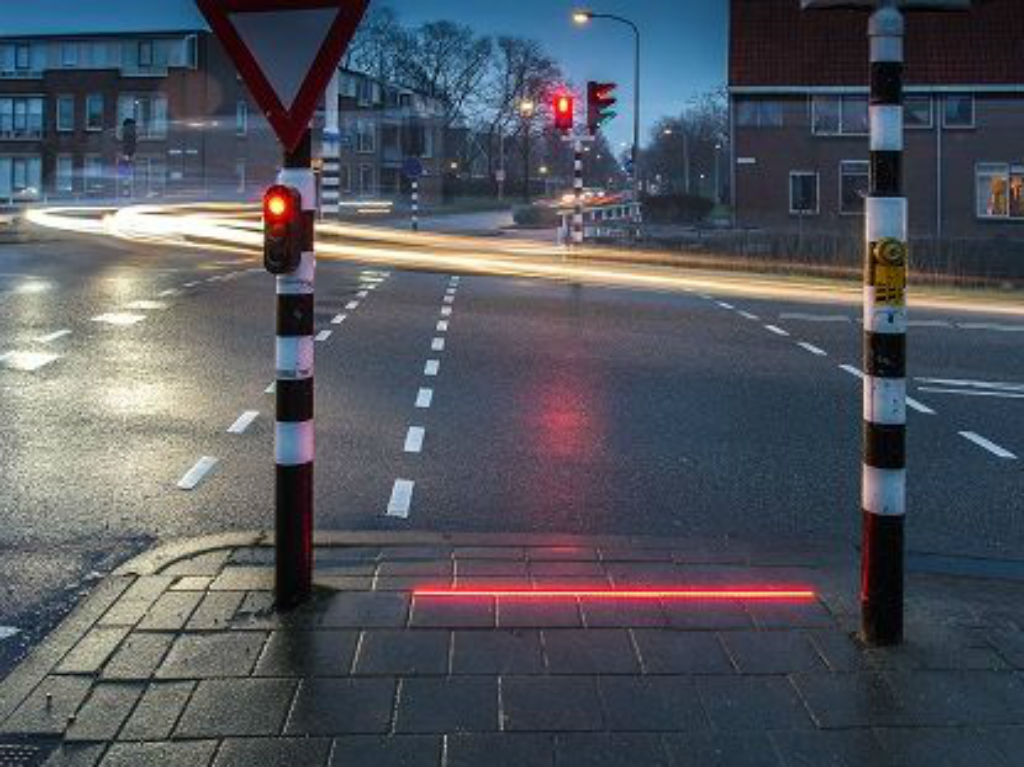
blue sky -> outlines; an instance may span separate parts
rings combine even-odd
[[[613,143],[632,140],[632,32],[622,24],[596,20],[587,28],[576,28],[570,21],[571,10],[580,4],[564,0],[373,0],[393,7],[405,23],[413,24],[446,18],[469,25],[482,33],[516,35],[537,38],[577,84],[593,79],[620,82],[618,118],[605,129]],[[641,88],[642,135],[658,117],[680,113],[691,96],[725,83],[727,50],[727,0],[593,0],[588,4],[594,11],[614,13],[630,18],[640,27],[642,39]]]

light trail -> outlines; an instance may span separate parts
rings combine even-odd
[[[811,589],[777,588],[692,588],[599,589],[557,588],[532,589],[456,587],[452,588],[418,588],[413,590],[413,596],[423,598],[499,598],[541,600],[576,598],[604,600],[688,600],[703,601],[726,600],[746,600],[769,601],[773,600],[802,601],[816,599],[816,593]]]

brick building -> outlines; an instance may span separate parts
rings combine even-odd
[[[860,232],[868,169],[868,68],[867,11],[857,10],[800,11],[800,0],[731,0],[729,74],[733,191],[737,226],[782,230],[800,228]],[[908,200],[912,238],[980,238],[1024,235],[1024,4],[1019,0],[982,0],[966,13],[915,12],[906,18],[905,185]]]

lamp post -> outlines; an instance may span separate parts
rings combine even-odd
[[[531,100],[525,99],[519,103],[519,110],[522,121],[522,130],[524,146],[524,200],[526,204],[530,204],[531,200],[530,187],[530,156],[531,122],[536,110],[536,104]]]
[[[578,25],[582,26],[594,19],[606,19],[626,25],[632,30],[634,37],[634,93],[632,161],[633,190],[635,202],[639,202],[640,194],[639,142],[640,124],[640,57],[641,43],[639,30],[635,23],[623,17],[613,14],[600,13],[585,9],[578,9],[572,13],[572,20]]]

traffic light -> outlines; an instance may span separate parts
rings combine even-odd
[[[572,132],[574,120],[574,100],[571,95],[564,93],[559,93],[554,96],[553,101],[554,122],[556,130],[564,133]]]
[[[281,185],[276,185],[269,188],[264,195],[263,206],[264,234],[264,262],[266,270],[273,274],[286,274],[294,272],[300,264],[303,246],[302,239],[302,225],[301,196],[295,188]]]
[[[616,112],[610,109],[618,101],[613,94],[617,87],[617,83],[605,83],[590,81],[588,85],[588,103],[587,122],[589,131],[593,136],[603,124],[616,116]]]

